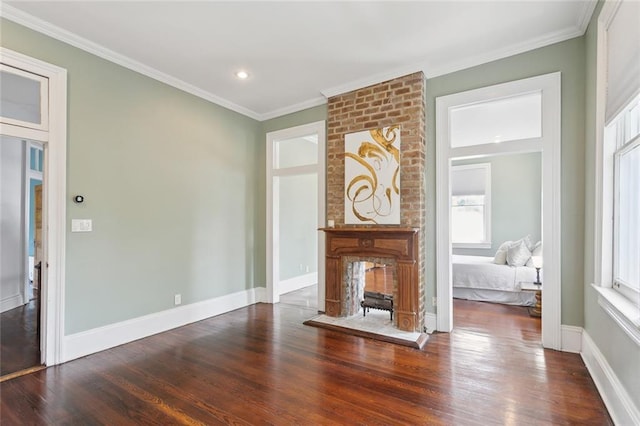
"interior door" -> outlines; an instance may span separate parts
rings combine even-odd
[[[41,276],[38,269],[43,259],[42,229],[42,184],[34,186],[34,201],[35,221],[34,238],[35,256],[34,265],[35,269],[33,275],[33,283],[34,289],[41,289],[40,280]]]

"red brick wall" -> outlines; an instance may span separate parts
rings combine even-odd
[[[424,323],[425,303],[424,299],[425,265],[426,261],[425,238],[426,223],[425,210],[425,164],[426,138],[425,131],[426,109],[425,80],[423,72],[416,73],[329,98],[328,103],[327,136],[327,220],[334,220],[336,226],[344,226],[344,135],[349,133],[395,125],[400,125],[401,131],[400,190],[401,226],[420,228],[419,303],[421,316],[418,321],[421,328]]]

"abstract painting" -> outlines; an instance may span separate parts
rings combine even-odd
[[[396,125],[387,127],[352,133],[345,135],[345,224],[400,224],[400,126]]]

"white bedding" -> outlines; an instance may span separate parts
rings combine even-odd
[[[532,306],[535,302],[535,293],[530,291],[521,291],[521,282],[534,282],[536,278],[536,269],[529,267],[512,267],[508,265],[498,265],[493,263],[494,257],[452,255],[452,270],[453,296],[457,298],[515,305]]]
[[[521,291],[521,282],[535,282],[536,274],[535,268],[527,267],[512,267],[508,265],[498,265],[493,262],[494,257],[452,255],[452,275],[453,287],[492,290],[510,291],[514,292]]]

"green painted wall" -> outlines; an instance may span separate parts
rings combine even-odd
[[[184,305],[264,285],[264,248],[256,247],[264,241],[263,174],[261,123],[196,97],[6,20],[1,20],[1,46],[68,69],[67,233],[65,315],[66,335],[172,308],[175,293],[181,293]],[[93,233],[70,233],[70,218],[93,218]],[[70,201],[73,194],[83,194],[86,201],[79,206]]]
[[[452,253],[462,255],[493,256],[501,244],[508,240],[514,241],[529,235],[534,243],[541,239],[541,186],[542,180],[541,169],[542,165],[541,153],[525,153],[527,154],[502,155],[485,158],[453,161],[452,165],[459,165],[485,163],[491,163],[491,237],[492,247],[488,249],[478,249],[454,248]]]
[[[563,42],[432,79],[427,80],[427,215],[428,219],[427,242],[427,301],[435,294],[435,147],[435,101],[436,97],[501,83],[559,71],[562,73],[562,203],[562,325],[583,326],[583,268],[584,190],[584,38],[580,37]],[[427,303],[429,310],[434,309]]]
[[[595,161],[596,133],[596,61],[597,45],[596,22],[603,3],[599,2],[585,35],[586,53],[586,84],[585,91],[586,95],[585,138],[585,208],[584,247],[584,279],[585,297],[584,302],[585,330],[604,356],[613,371],[635,403],[636,407],[640,407],[640,376],[638,369],[640,362],[640,347],[631,340],[599,305],[597,293],[591,286],[595,279],[594,274],[594,267],[595,261],[594,254],[595,204]]]

